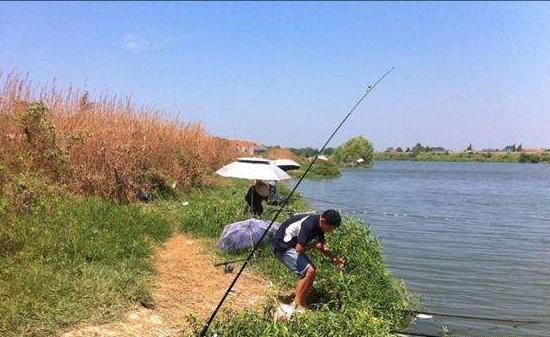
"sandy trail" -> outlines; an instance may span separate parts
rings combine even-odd
[[[235,274],[224,274],[221,267],[213,267],[215,256],[207,252],[203,242],[183,234],[177,234],[168,241],[164,245],[157,253],[154,259],[156,274],[153,284],[153,294],[155,301],[155,308],[149,309],[139,306],[134,307],[127,313],[122,321],[99,325],[88,325],[77,327],[63,334],[63,337],[157,337],[177,336],[186,326],[186,318],[190,313],[202,318],[207,318],[225,291]],[[257,276],[245,272],[236,285],[235,290],[224,307],[230,306],[233,310],[251,306],[258,302],[267,295],[269,282]]]

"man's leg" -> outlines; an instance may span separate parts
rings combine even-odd
[[[316,269],[311,263],[310,265],[305,273],[304,277],[300,279],[297,285],[296,290],[295,303],[299,306],[303,308],[307,308],[306,300],[311,290],[316,274]]]
[[[295,249],[290,249],[282,254],[276,255],[279,260],[289,269],[301,277],[296,287],[294,303],[300,307],[307,308],[306,299],[311,289],[316,275],[316,268],[306,254],[298,254]]]

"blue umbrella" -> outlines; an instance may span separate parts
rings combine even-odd
[[[235,252],[253,247],[260,239],[269,226],[269,222],[252,218],[250,219],[226,225],[217,243],[218,248],[219,248],[226,252]],[[280,226],[280,223],[275,222],[270,230],[273,232]]]

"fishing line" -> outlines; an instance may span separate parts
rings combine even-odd
[[[362,209],[351,207],[345,204],[316,198],[306,197],[304,198],[313,201],[321,202],[328,205],[342,207],[347,210],[353,211],[357,213],[383,216],[394,217],[392,218],[401,217],[411,217],[425,219],[435,219],[439,220],[450,221],[450,217],[442,216],[437,216],[420,214],[412,213],[393,213],[379,212],[366,209]]]
[[[248,263],[260,245],[274,223],[296,190],[319,157],[333,138],[343,125],[366,97],[371,93],[384,78],[392,72],[394,68],[393,67],[386,72],[372,85],[368,86],[366,91],[342,120],[315,156],[289,194],[285,199],[271,221],[268,227],[264,232],[259,241],[254,246],[235,277],[227,289],[206,323],[203,328],[199,336],[201,337],[205,337],[211,324],[215,318],[218,312],[246,267]]]
[[[473,219],[457,216],[429,215],[418,213],[391,213],[375,211],[367,209],[363,209],[351,207],[345,204],[312,197],[304,197],[305,199],[320,202],[329,205],[341,207],[344,209],[352,211],[356,213],[391,217],[395,218],[404,217],[416,218],[425,219],[433,219],[445,221],[450,221],[454,219],[462,221],[468,221]],[[533,216],[528,216],[519,218],[516,219],[529,220],[537,220],[541,221],[550,222],[550,218],[539,217]]]

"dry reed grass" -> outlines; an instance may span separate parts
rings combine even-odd
[[[213,170],[232,158],[229,142],[209,135],[200,124],[161,119],[160,111],[136,107],[128,97],[101,94],[94,99],[85,91],[73,88],[63,91],[57,89],[54,81],[40,87],[34,87],[28,77],[15,73],[0,73],[0,175],[38,173],[41,177],[58,182],[68,187],[70,191],[86,195],[95,195],[125,202],[135,200],[140,192],[153,193],[170,192],[174,186],[181,188],[211,184]]]

